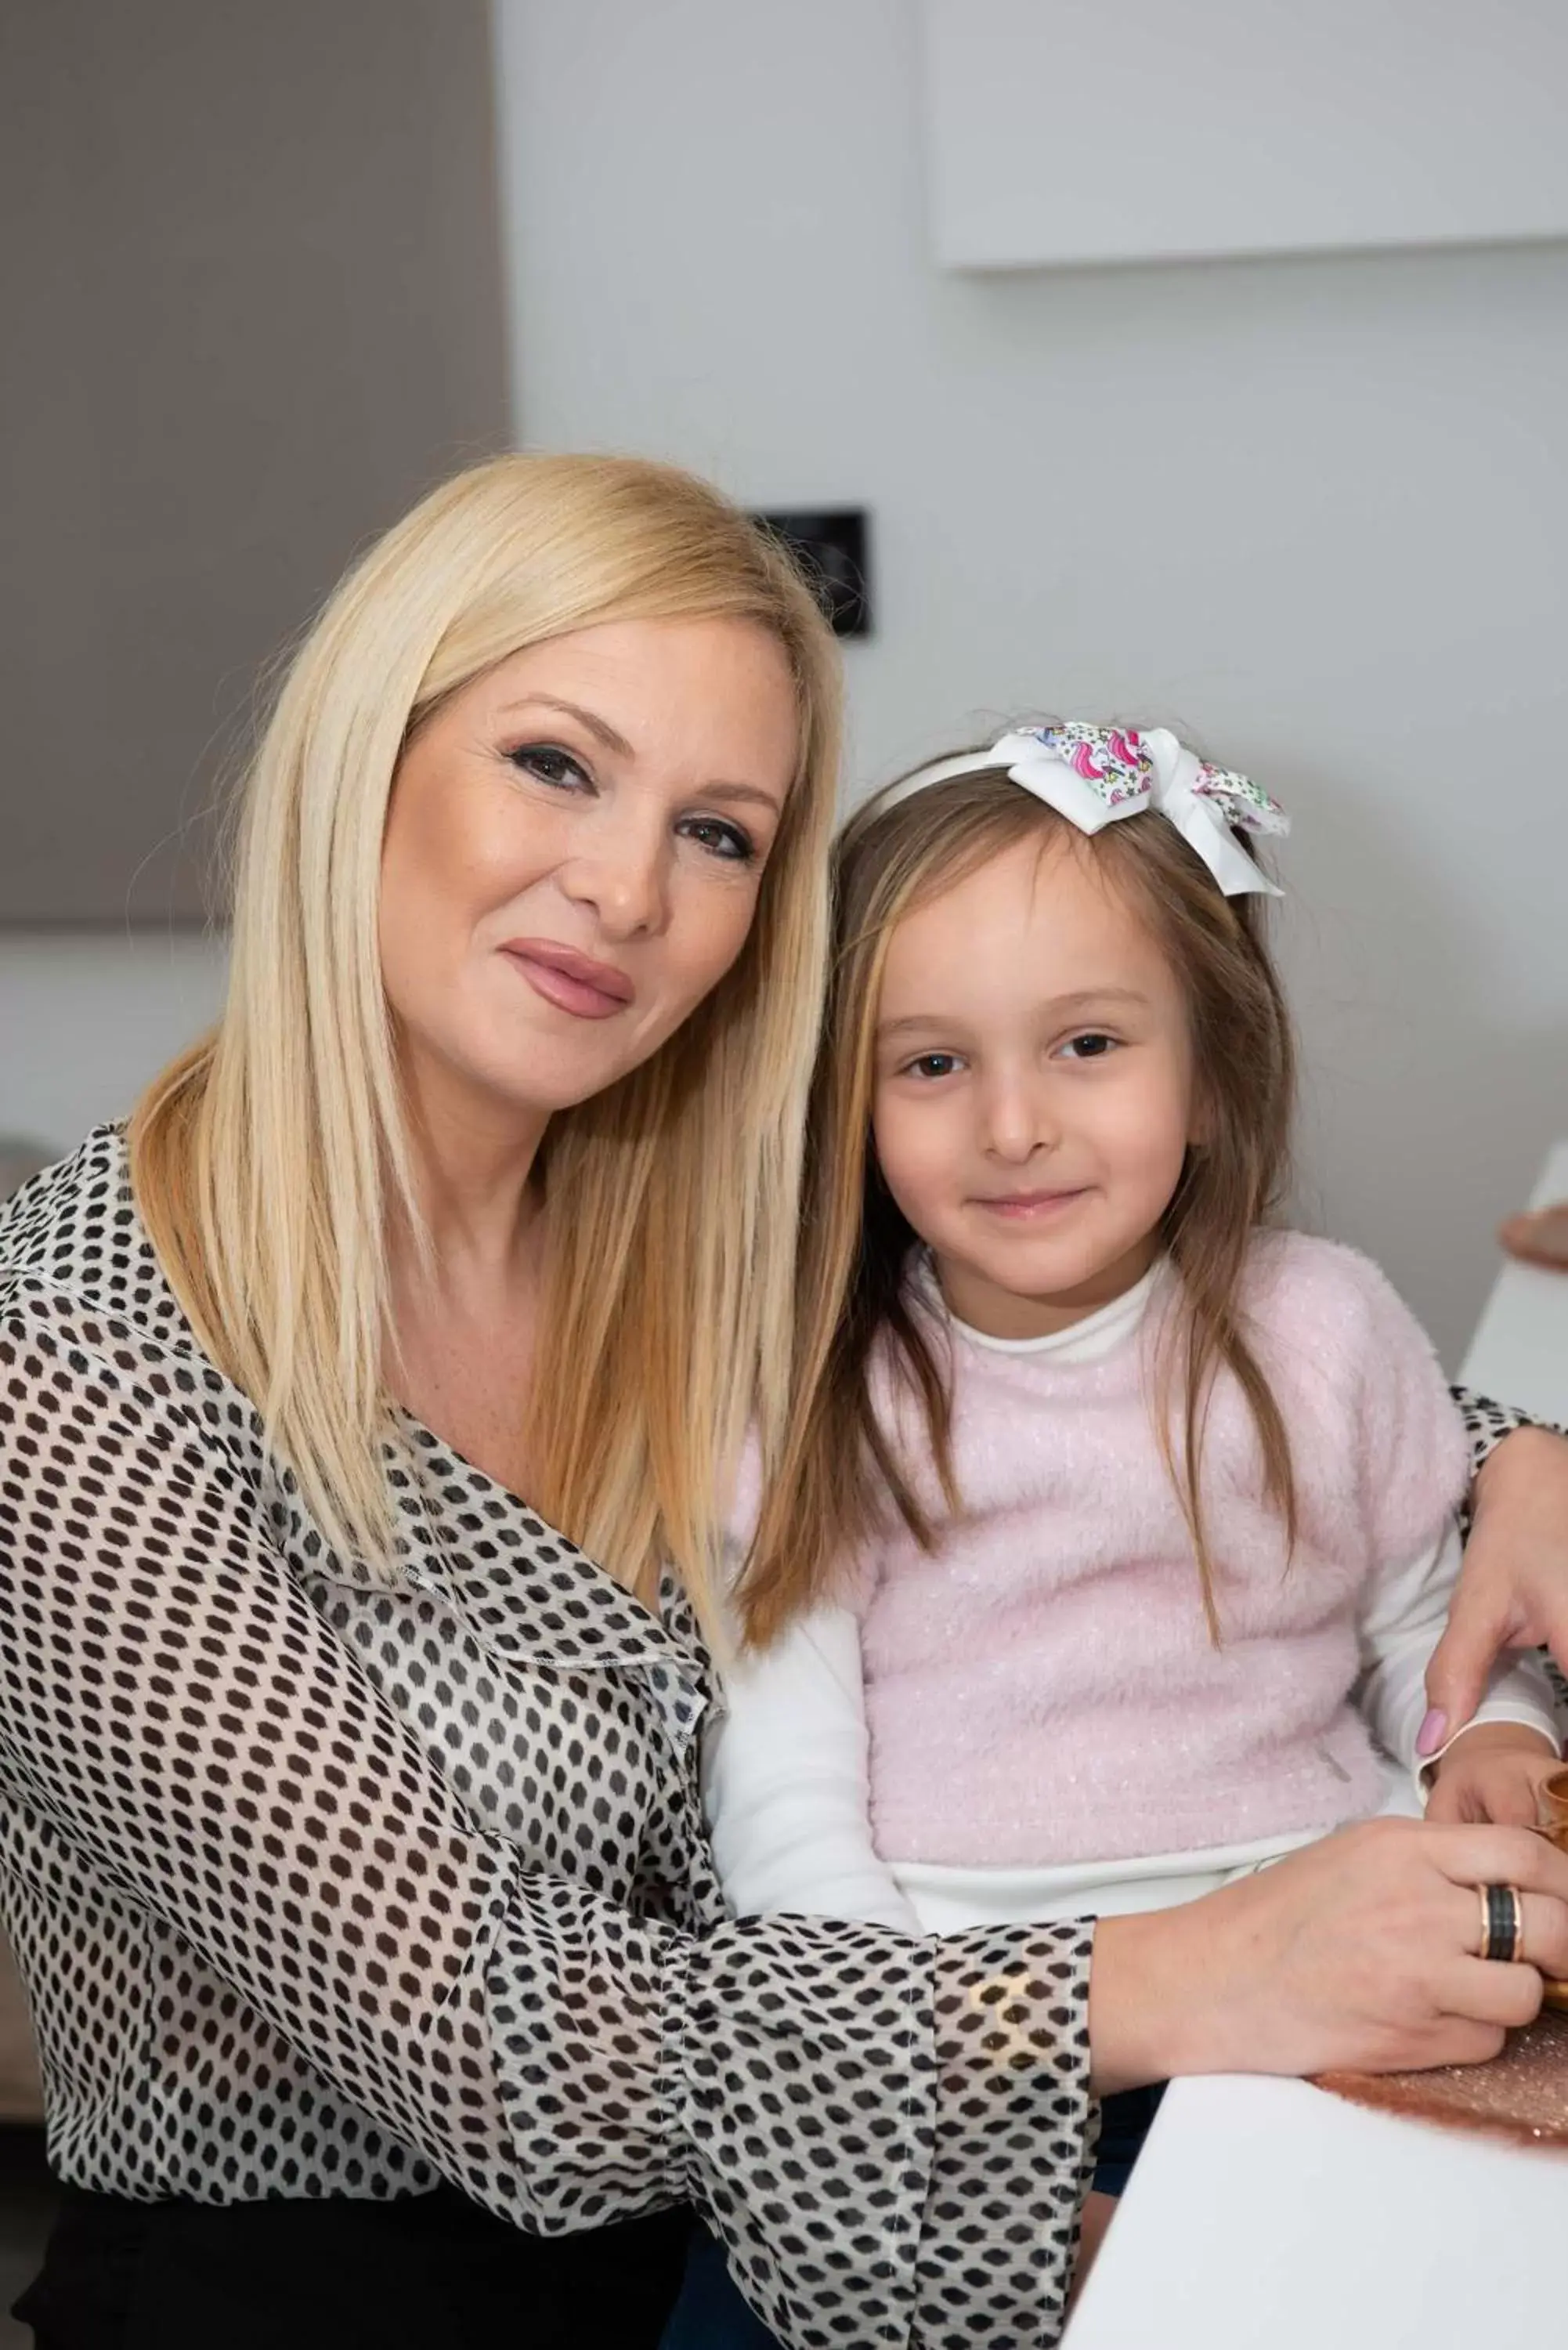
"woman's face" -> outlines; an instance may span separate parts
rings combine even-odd
[[[383,976],[414,1097],[503,1108],[525,1125],[597,1093],[654,1053],[724,974],[746,939],[797,759],[798,708],[784,648],[752,622],[710,619],[617,622],[585,629],[514,654],[457,692],[416,733],[395,777],[383,847],[379,929]]]

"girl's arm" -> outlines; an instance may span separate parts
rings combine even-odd
[[[714,1854],[730,1903],[738,1915],[789,1913],[862,1919],[919,1933],[917,1916],[873,1846],[869,1815],[868,1744],[857,1618],[846,1607],[822,1607],[794,1625],[762,1656],[740,1658],[726,1676],[726,1712],[707,1743],[704,1788]]]

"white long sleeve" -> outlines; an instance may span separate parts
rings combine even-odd
[[[868,1751],[858,1623],[848,1607],[824,1607],[795,1624],[763,1656],[738,1660],[726,1676],[727,1712],[707,1742],[705,1791],[713,1849],[727,1896],[738,1916],[781,1913],[848,1918],[920,1931],[915,1912],[874,1847],[870,1828]]]

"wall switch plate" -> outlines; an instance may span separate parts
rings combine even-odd
[[[872,623],[867,549],[867,518],[865,509],[777,510],[756,514],[753,518],[788,546],[821,598],[836,635],[853,638],[869,635]]]

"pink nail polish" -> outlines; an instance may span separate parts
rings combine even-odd
[[[1438,1709],[1430,1709],[1423,1721],[1416,1743],[1417,1755],[1425,1757],[1437,1752],[1444,1742],[1448,1727],[1447,1712]]]

